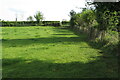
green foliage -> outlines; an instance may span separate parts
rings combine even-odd
[[[81,13],[82,14],[82,18],[87,25],[88,23],[88,26],[92,24],[95,19],[94,11],[92,10],[86,10]]]
[[[81,25],[85,23],[82,23],[83,21],[82,17],[80,13],[78,13],[74,16],[75,20],[74,21],[76,26],[83,26]]]
[[[72,17],[77,13],[73,10],[71,10],[70,13],[70,17]]]
[[[117,48],[115,49],[119,52],[117,52],[119,56],[120,50],[119,51],[120,45],[120,39],[119,39],[120,35],[120,10],[119,5],[120,7],[120,2],[112,2],[114,3],[108,2],[106,3],[102,2],[104,3],[96,2],[94,3],[93,3],[96,9],[95,8],[96,12],[96,15],[97,19],[96,19],[99,25],[98,28],[100,31],[104,31],[113,30],[113,29],[117,31],[119,34],[118,33],[119,38],[118,36],[119,43],[118,41],[118,50]]]
[[[44,21],[42,22],[44,26],[61,26],[60,21]]]
[[[16,21],[18,22],[14,21],[2,21],[2,25],[3,27],[8,26],[34,26],[38,23],[35,21]]]
[[[94,3],[93,3],[96,8],[96,14],[97,20],[100,26],[99,27],[100,30],[106,30],[110,29],[114,27],[117,27],[117,24],[120,24],[118,16],[120,16],[119,14],[120,8],[119,9],[120,2],[110,3],[111,2],[104,3],[96,2]]]
[[[70,13],[70,18],[71,16],[70,23],[70,27],[74,27],[76,25],[75,18],[76,20],[75,14],[76,16],[76,12],[73,10],[71,10]]]
[[[38,23],[38,24],[42,24],[41,23],[43,19],[43,15],[39,10],[34,16],[36,20]]]
[[[92,25],[93,23],[94,22],[95,22],[96,17],[95,16],[95,12],[92,10],[85,9],[84,11],[80,13],[76,13],[72,11],[70,12],[71,16],[71,20],[70,21],[72,25],[71,26],[74,24],[75,25],[80,26],[84,26],[88,27]]]
[[[74,28],[75,27],[79,27],[77,28],[79,32],[80,29],[82,33],[83,32],[87,33],[88,34],[90,38],[88,39],[91,39],[91,37],[93,34],[91,33],[95,32],[93,30],[94,27],[95,29],[98,25],[98,23],[97,23],[95,14],[94,10],[88,9],[83,10],[81,13],[77,13],[73,15],[74,14],[72,14],[70,22],[72,27]],[[76,13],[74,12],[72,11],[72,13]],[[71,14],[71,13],[70,12],[70,14]],[[85,32],[85,31],[86,31],[87,32]]]
[[[2,21],[2,25],[3,27],[8,26],[36,26],[37,25],[37,21],[17,21],[17,24],[16,21]],[[61,26],[61,25],[60,21],[42,21],[42,24],[40,25],[49,26]]]
[[[105,15],[108,19],[107,22],[108,20],[108,30],[110,30],[114,28],[115,28],[119,27],[117,26],[119,23],[119,18],[120,16],[117,15],[120,13],[115,11],[113,12],[108,11],[109,14]]]
[[[30,16],[26,19],[29,21],[33,21],[33,17],[31,16]]]
[[[119,42],[118,37],[118,32],[109,30],[110,31],[107,31],[105,39],[108,43],[109,41],[109,44],[117,44]]]
[[[115,45],[119,43],[118,42],[120,43],[119,39],[120,35],[120,7],[119,9],[120,2],[118,3],[94,3],[95,9],[90,9],[84,8],[82,12],[80,13],[76,13],[73,11],[70,12],[71,16],[69,17],[71,18],[70,23],[73,29],[75,28],[76,31],[83,32],[88,34],[88,40],[92,40],[94,41],[96,40],[98,42],[103,43],[104,46],[107,46],[108,46],[109,43],[110,48],[106,48],[109,50],[105,50],[108,51],[112,48],[115,50],[118,50],[113,48],[117,48]],[[113,34],[114,31],[117,34]],[[111,45],[113,45],[113,46],[110,46]],[[105,48],[107,47],[105,47],[103,47]]]
[[[118,16],[117,15],[118,13],[116,11],[112,12],[105,10],[107,11],[101,12],[96,12],[96,16],[97,18],[96,19],[99,24],[98,29],[101,30],[106,30],[104,31],[110,30],[114,28],[117,28],[117,26],[119,23]]]

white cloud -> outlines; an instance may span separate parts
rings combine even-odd
[[[1,7],[2,5],[1,9],[2,7],[1,12],[3,13],[0,13],[0,18],[6,20],[15,20],[16,15],[17,13],[18,19],[19,20],[26,20],[27,17],[31,15],[32,16],[34,15],[36,11],[40,11],[44,14],[45,20],[58,20],[62,21],[60,20],[65,19],[69,20],[69,15],[68,17],[69,12],[73,9],[78,12],[81,11],[75,7],[84,7],[85,5],[85,0],[0,0],[1,4],[2,3]]]

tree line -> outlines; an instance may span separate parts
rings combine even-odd
[[[82,9],[82,12],[78,13],[77,13],[73,10],[70,11],[70,28],[76,30],[80,32],[87,33],[88,35],[88,40],[103,42],[104,42],[110,46],[112,45],[110,44],[114,44],[116,46],[114,46],[118,52],[116,53],[120,53],[119,51],[120,45],[120,38],[119,40],[120,36],[120,7],[119,9],[120,2],[93,2],[89,3],[91,2],[87,3],[88,6],[93,5],[94,5],[94,9],[93,7],[89,8],[86,8],[88,7]],[[113,49],[113,46],[112,47]]]

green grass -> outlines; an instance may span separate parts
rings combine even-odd
[[[89,45],[87,41],[86,40],[87,35],[80,34],[79,36],[74,34],[73,32],[67,29],[61,28],[52,27],[48,26],[45,27],[39,26],[35,27],[4,27],[2,28],[3,50],[3,78],[110,78],[117,77],[117,70],[112,68],[108,68],[108,66],[106,63],[106,59],[102,58],[103,54],[99,53],[101,51],[98,49],[96,49]],[[116,59],[112,58],[110,58],[111,62],[115,62]]]

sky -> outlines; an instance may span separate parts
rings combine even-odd
[[[70,11],[73,10],[77,12],[80,12],[81,11],[80,7],[81,8],[85,7],[85,0],[0,0],[0,18],[1,20],[10,21],[15,21],[16,16],[18,20],[23,21],[27,20],[27,17],[32,16],[34,16],[37,11],[43,12],[42,13],[44,16],[44,20],[53,21],[62,21],[64,18],[64,20],[68,20],[70,19],[69,14]]]

